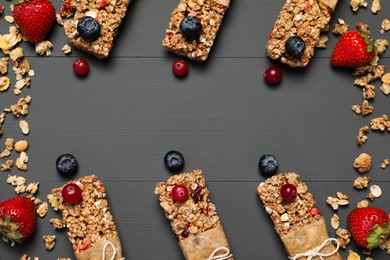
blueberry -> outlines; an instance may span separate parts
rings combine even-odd
[[[63,154],[58,157],[56,161],[56,167],[60,174],[66,177],[70,177],[76,174],[76,173],[78,169],[78,163],[76,159],[73,155],[69,154]]]
[[[85,41],[89,41],[90,42],[95,40],[100,36],[100,32],[101,28],[98,22],[93,18],[89,16],[85,16],[80,19],[79,20],[77,24],[77,30],[79,34]]]
[[[268,154],[262,155],[259,161],[259,166],[261,173],[269,175],[276,173],[278,165],[278,162],[275,156]]]
[[[285,43],[285,49],[288,55],[289,55],[294,58],[298,58],[304,52],[306,47],[305,43],[301,37],[297,36],[292,36],[288,38]]]
[[[179,172],[183,169],[184,165],[184,158],[182,154],[182,153],[179,152],[174,150],[170,150],[164,157],[164,163],[168,170],[172,172]]]
[[[186,16],[180,23],[179,28],[184,37],[189,39],[193,39],[197,38],[201,35],[202,31],[202,25],[199,19],[193,16]]]

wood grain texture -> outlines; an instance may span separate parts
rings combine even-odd
[[[55,171],[55,160],[59,154],[70,152],[76,156],[80,164],[79,176],[95,173],[105,182],[110,206],[119,230],[126,259],[183,259],[180,249],[153,191],[157,181],[165,180],[171,176],[163,166],[163,157],[168,150],[177,149],[184,154],[186,161],[185,172],[200,168],[204,171],[211,193],[211,197],[216,206],[236,259],[286,259],[286,253],[256,193],[256,187],[265,177],[258,172],[258,159],[267,152],[276,155],[280,164],[279,172],[292,171],[299,173],[317,199],[317,205],[327,221],[330,235],[336,234],[330,228],[330,218],[334,213],[326,203],[327,196],[333,196],[340,191],[350,196],[351,204],[338,210],[342,227],[346,228],[346,216],[356,203],[366,197],[368,190],[358,192],[352,188],[352,182],[359,175],[352,166],[354,159],[362,152],[368,152],[373,158],[373,167],[368,176],[383,189],[383,196],[371,204],[389,210],[390,168],[383,170],[380,165],[384,158],[390,158],[390,133],[368,132],[368,142],[359,148],[354,142],[360,127],[369,123],[370,119],[389,112],[389,98],[382,94],[376,81],[377,95],[374,101],[375,113],[366,117],[357,116],[349,107],[362,102],[361,89],[353,85],[352,71],[332,69],[328,62],[337,37],[329,33],[329,48],[317,51],[307,69],[296,70],[283,67],[283,81],[279,86],[271,87],[263,83],[262,72],[273,63],[265,56],[264,48],[270,30],[285,0],[248,0],[232,1],[208,61],[201,64],[190,62],[190,74],[184,79],[176,79],[171,72],[171,65],[176,56],[165,51],[160,44],[171,13],[178,1],[134,0],[129,9],[109,60],[100,60],[76,50],[66,57],[60,49],[67,41],[60,26],[55,26],[49,38],[55,46],[51,57],[38,57],[29,43],[23,43],[24,50],[36,75],[32,80],[31,87],[23,90],[21,96],[32,95],[30,113],[26,118],[31,126],[28,170],[25,174],[16,170],[0,174],[0,202],[15,195],[13,188],[6,184],[7,174],[18,174],[26,177],[29,182],[40,181],[39,198],[44,199],[51,189],[62,185],[66,180]],[[0,243],[0,260],[18,260],[23,253],[49,260],[65,257],[75,258],[65,232],[55,231],[49,223],[50,218],[57,215],[52,211],[44,218],[38,221],[38,230],[34,237],[23,244],[10,248],[4,243]],[[368,8],[353,14],[349,7],[349,1],[340,1],[330,25],[340,16],[353,27],[355,21],[369,22],[374,38],[389,38],[389,33],[379,34],[379,25],[390,9],[390,1],[382,1],[382,11],[377,15],[371,14]],[[2,129],[5,134],[0,140],[0,149],[6,137],[23,138],[16,119],[8,115]],[[91,71],[87,78],[81,79],[73,75],[72,64],[76,57],[86,57],[90,63]],[[45,234],[57,234],[57,247],[51,252],[46,252],[41,237]],[[14,104],[19,99],[11,91],[0,93],[1,108]],[[390,65],[390,56],[388,52],[379,60],[387,69]],[[376,251],[373,256],[375,260],[387,259],[383,251]],[[1,34],[6,33],[9,25],[2,19],[0,23]],[[53,1],[58,11],[62,1]],[[348,249],[359,250],[352,244]],[[0,0],[8,7],[10,3]],[[12,70],[9,75],[14,82]]]

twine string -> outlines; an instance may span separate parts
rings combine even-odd
[[[114,260],[116,256],[117,252],[116,253],[116,249],[113,243],[111,242],[106,242],[104,245],[103,249],[102,260],[106,260],[106,252],[107,246],[111,246],[111,247],[113,251],[112,255],[110,259],[110,260]],[[123,257],[118,260],[124,260],[125,258]]]
[[[308,260],[312,260],[314,257],[318,257],[322,260],[325,259],[322,257],[327,257],[337,253],[338,250],[340,246],[340,244],[338,240],[334,238],[328,238],[319,246],[304,253],[301,253],[297,254],[293,257],[291,258],[292,257],[288,257],[293,260],[297,260],[302,257],[307,257]],[[332,243],[333,242],[337,245],[335,249],[332,251],[328,253],[322,253],[319,251]]]
[[[207,260],[223,260],[228,259],[232,257],[232,253],[231,255],[229,248],[225,247],[219,247],[215,249]],[[215,254],[220,251],[224,251],[225,253],[221,255],[215,255]]]

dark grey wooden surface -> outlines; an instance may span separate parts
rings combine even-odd
[[[333,196],[340,191],[350,196],[351,205],[338,209],[342,227],[346,228],[346,216],[356,203],[366,197],[368,190],[358,192],[352,188],[352,182],[359,175],[352,166],[354,159],[363,151],[373,156],[372,184],[378,184],[383,189],[383,196],[371,204],[389,209],[390,172],[379,167],[382,160],[390,157],[390,137],[388,133],[369,132],[367,143],[360,147],[354,144],[358,129],[373,118],[389,112],[389,98],[381,93],[377,82],[377,96],[374,101],[375,113],[366,117],[358,116],[350,110],[351,105],[362,103],[361,90],[354,86],[351,71],[330,68],[329,57],[338,38],[329,33],[328,49],[317,51],[308,68],[299,70],[282,67],[284,74],[283,82],[278,87],[269,87],[262,81],[262,72],[273,63],[265,55],[264,48],[270,30],[285,0],[250,0],[232,1],[208,61],[201,64],[190,62],[190,74],[181,81],[171,74],[171,65],[176,56],[166,52],[160,44],[171,13],[179,1],[134,0],[129,9],[110,59],[100,60],[74,49],[71,55],[65,56],[60,49],[67,41],[60,26],[55,25],[49,38],[55,46],[51,57],[38,57],[29,43],[23,43],[23,48],[36,74],[29,89],[24,89],[20,96],[31,95],[32,101],[27,119],[30,125],[29,169],[26,173],[15,170],[0,174],[0,201],[15,196],[13,188],[6,183],[7,174],[17,174],[26,177],[29,182],[40,181],[39,197],[44,200],[51,189],[62,185],[66,180],[57,174],[54,163],[57,156],[63,153],[72,153],[79,159],[80,167],[77,178],[93,173],[105,181],[110,206],[118,227],[126,259],[183,259],[179,246],[153,192],[156,182],[165,180],[171,176],[164,167],[162,160],[167,150],[176,149],[184,154],[186,161],[185,171],[203,169],[211,194],[211,198],[217,208],[236,259],[288,259],[284,249],[256,194],[256,187],[265,177],[258,173],[257,163],[262,154],[269,153],[276,155],[280,164],[279,172],[292,171],[299,173],[317,199],[317,205],[328,222],[330,237],[335,235],[329,224],[333,211],[326,203],[327,196]],[[23,253],[49,260],[61,257],[74,257],[65,232],[54,231],[48,220],[56,215],[51,209],[46,217],[38,220],[38,228],[34,237],[12,248],[0,242],[0,260],[18,260]],[[380,23],[389,13],[390,1],[382,1],[382,11],[375,16],[366,8],[353,15],[348,0],[340,1],[332,20],[331,26],[339,16],[352,26],[357,21],[367,22],[371,27],[373,38],[389,38],[389,33],[379,34]],[[72,64],[77,57],[87,57],[91,67],[90,74],[84,80],[73,75]],[[2,148],[6,137],[23,138],[15,119],[9,115],[2,129],[6,133],[0,140]],[[45,234],[57,234],[57,245],[53,251],[47,252],[41,237]],[[19,99],[10,91],[0,94],[1,108],[14,104]],[[390,61],[388,51],[379,61],[388,68]],[[373,255],[375,260],[388,258],[383,251],[376,251]],[[1,34],[7,33],[9,24],[0,19]],[[9,2],[1,0],[9,14]],[[62,1],[54,2],[58,12]],[[347,249],[359,250],[353,243]],[[339,250],[344,257],[348,251]]]

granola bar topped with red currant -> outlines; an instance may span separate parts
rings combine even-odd
[[[214,204],[210,202],[209,193],[204,176],[201,170],[195,170],[192,172],[179,174],[171,177],[165,182],[158,182],[154,192],[159,197],[160,205],[164,210],[165,216],[170,222],[173,231],[177,236],[183,253],[187,259],[205,259],[209,258],[213,251],[218,248],[222,248],[222,252],[217,252],[217,255],[228,252],[228,257],[223,259],[233,259],[230,255],[230,249],[218,215]]]
[[[323,244],[324,242],[329,240],[329,242],[321,248],[321,251],[330,255],[324,259],[341,260],[341,256],[337,252],[337,250],[329,239],[325,221],[320,212],[315,206],[316,202],[313,194],[309,192],[307,185],[301,180],[299,175],[293,172],[287,172],[272,176],[258,185],[257,192],[261,200],[266,211],[272,220],[276,231],[279,235],[290,257],[293,257],[298,254],[303,254]]]
[[[90,175],[67,183],[62,187],[53,189],[51,194],[49,194],[48,198],[51,205],[54,210],[58,210],[62,212],[62,219],[61,221],[68,230],[67,234],[75,253],[76,259],[101,259],[104,251],[106,255],[106,259],[111,259],[115,250],[115,259],[120,259],[122,256],[122,251],[117,229],[106,198],[106,192],[103,182],[94,175]],[[103,250],[107,243],[113,247],[109,250]]]

